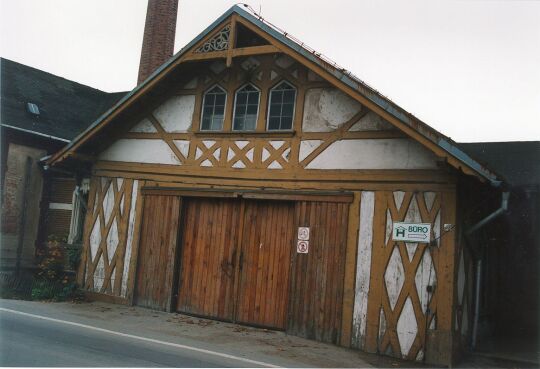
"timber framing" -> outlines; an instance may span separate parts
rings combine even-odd
[[[263,21],[260,17],[254,16],[235,5],[211,25],[190,43],[111,109],[102,116],[84,132],[62,150],[49,159],[48,165],[56,165],[69,156],[70,153],[78,150],[92,138],[104,126],[110,123],[124,110],[142,96],[146,94],[179,65],[205,53],[194,53],[197,47],[208,40],[216,29],[220,29],[227,24],[232,24],[233,34],[238,23],[267,41],[269,45],[235,49],[232,41],[226,50],[206,53],[206,57],[213,59],[223,59],[230,65],[233,59],[242,56],[281,52],[291,57],[317,74],[334,86],[359,102],[368,109],[378,114],[408,136],[414,139],[432,151],[438,156],[446,158],[448,164],[467,174],[476,176],[483,181],[488,181],[498,186],[500,182],[494,174],[465,154],[449,139],[404,111],[396,105],[350,75],[332,66],[319,57]]]

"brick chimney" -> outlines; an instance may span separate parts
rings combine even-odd
[[[178,5],[178,0],[148,0],[147,12],[143,40],[137,85],[143,81],[160,66],[173,55],[175,33]]]

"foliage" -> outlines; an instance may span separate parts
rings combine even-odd
[[[66,263],[66,255],[70,268],[76,268],[80,257],[80,248],[70,248],[64,243],[56,237],[50,236],[48,241],[43,249],[38,252],[38,268],[32,288],[31,293],[31,299],[36,300],[53,299],[51,300],[61,301],[72,298],[78,299],[82,297],[82,293],[78,290],[73,274],[65,271]]]
[[[79,263],[80,263],[81,253],[82,248],[78,245],[72,245],[74,246],[67,247],[67,250],[68,264],[72,271],[73,270],[77,270]]]

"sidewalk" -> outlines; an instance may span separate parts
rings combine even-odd
[[[97,302],[83,303],[54,303],[11,300],[0,300],[0,307],[37,315],[83,324],[114,331],[225,353],[282,366],[293,367],[372,367],[369,362],[380,363],[380,357],[353,350],[287,335],[285,333],[196,318],[179,314],[159,312],[141,308]],[[385,359],[383,366],[392,367],[393,360]]]

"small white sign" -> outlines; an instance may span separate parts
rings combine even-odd
[[[307,240],[298,240],[297,243],[297,253],[308,253],[309,247],[309,241]]]
[[[310,228],[308,227],[298,227],[298,235],[297,239],[300,240],[308,241],[309,240],[310,232]]]
[[[430,242],[431,234],[431,223],[411,223],[395,222],[393,225],[392,240],[397,241],[428,243]]]

